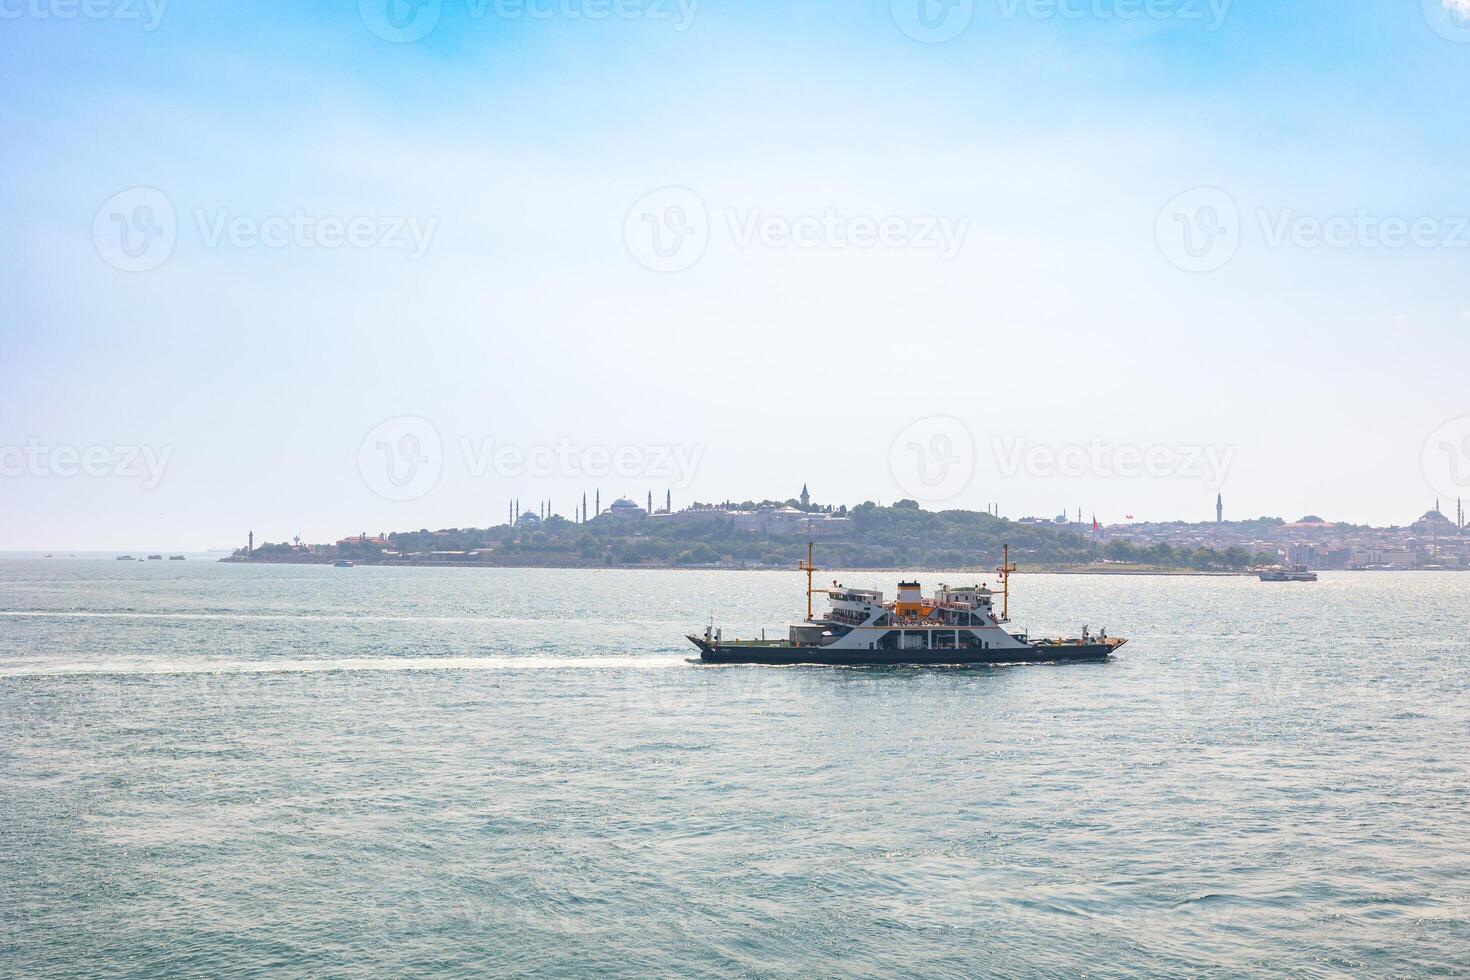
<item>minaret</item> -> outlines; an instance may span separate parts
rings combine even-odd
[[[253,530],[248,535],[247,554],[253,554]]]
[[[594,517],[600,517],[601,513],[602,513],[600,503],[600,488],[595,491],[595,512]]]
[[[586,523],[587,519],[587,496],[584,491],[582,498],[581,511],[581,523]]]
[[[653,500],[651,491],[650,489],[647,499],[647,513],[651,516],[653,513]]]
[[[671,494],[671,490],[666,490],[666,502],[665,513],[672,514]]]
[[[1216,520],[1217,524],[1223,523],[1223,493],[1217,495],[1217,516]]]

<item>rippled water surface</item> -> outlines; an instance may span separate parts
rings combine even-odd
[[[1470,971],[1470,574],[1328,575],[1317,585],[1264,585],[1248,579],[1031,577],[1018,579],[1013,618],[1038,634],[1104,627],[1133,641],[1108,665],[957,670],[826,670],[691,666],[687,641],[711,616],[744,636],[802,615],[802,580],[796,573],[438,570],[0,559],[0,974],[494,974],[967,976],[1293,973],[1302,976],[1460,974]],[[891,590],[899,575],[850,574],[843,581]],[[968,576],[924,574],[925,587]]]

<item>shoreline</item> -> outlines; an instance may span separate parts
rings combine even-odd
[[[377,561],[350,559],[355,567],[414,568],[449,568],[478,570],[651,571],[798,572],[796,566],[742,565],[645,565],[584,563],[503,563],[448,561]],[[1142,577],[1253,577],[1257,573],[1249,571],[1212,571],[1150,566],[1100,565],[1068,566],[1022,566],[1016,570],[1017,575],[1038,574]],[[287,565],[332,567],[337,559],[311,560],[244,559],[232,556],[216,560],[220,563],[244,565]],[[858,566],[838,568],[834,566],[823,570],[865,573],[905,573],[919,571],[941,571],[937,569],[917,569],[912,566]],[[971,566],[941,570],[946,574],[994,575],[996,568]]]

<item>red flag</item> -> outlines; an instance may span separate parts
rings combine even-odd
[[[1096,533],[1100,531],[1101,527],[1094,513],[1093,517],[1092,526],[1093,532]]]

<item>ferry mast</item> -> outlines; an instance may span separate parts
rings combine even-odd
[[[799,569],[806,573],[807,581],[807,622],[811,622],[814,618],[812,602],[813,589],[812,578],[815,569],[814,564],[814,542],[808,541],[808,554],[805,562],[799,564]]]
[[[1010,575],[1018,569],[1009,559],[1009,545],[1005,544],[1003,548],[1003,563],[998,572],[1000,574],[1003,587],[1003,605],[1001,622],[1009,622],[1009,585]]]

